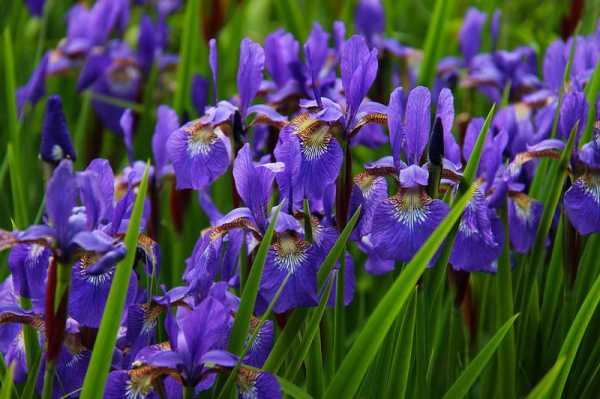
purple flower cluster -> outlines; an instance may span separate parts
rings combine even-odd
[[[218,53],[215,40],[209,42],[213,100],[208,104],[208,85],[201,77],[193,80],[192,95],[199,117],[181,124],[182,116],[164,104],[157,108],[152,147],[151,187],[156,190],[174,180],[176,190],[193,189],[209,221],[184,265],[183,284],[158,294],[142,282],[155,279],[161,267],[174,267],[161,259],[155,233],[156,197],[146,199],[136,258],[106,392],[109,398],[179,397],[186,386],[198,392],[212,388],[218,376],[241,364],[236,380],[240,398],[272,398],[281,396],[276,377],[261,369],[273,345],[275,325],[264,323],[242,360],[226,350],[240,299],[232,292],[240,287],[241,268],[263,239],[270,222],[275,223],[275,234],[267,254],[249,335],[258,327],[258,318],[274,300],[273,312],[283,315],[295,308],[316,306],[323,293],[317,283],[318,270],[349,219],[360,206],[360,216],[351,238],[366,259],[364,267],[371,275],[385,274],[411,259],[449,212],[448,198],[456,191],[480,133],[486,136],[477,173],[480,185],[461,217],[449,262],[455,270],[494,273],[506,239],[514,253],[525,254],[532,248],[543,211],[542,202],[528,194],[541,157],[558,158],[573,128],[579,142],[591,107],[583,91],[600,56],[600,26],[594,34],[551,43],[544,56],[542,76],[537,75],[536,50],[525,46],[510,50],[497,49],[500,13],[490,16],[491,52],[480,52],[487,14],[470,8],[459,36],[461,56],[440,60],[433,89],[416,85],[413,62],[421,53],[384,36],[384,11],[378,1],[360,1],[355,30],[361,34],[346,37],[344,24],[336,21],[331,34],[316,23],[303,45],[282,28],[267,36],[263,46],[247,38],[240,43],[236,96],[221,101],[217,96]],[[46,187],[44,221],[21,231],[0,232],[0,249],[10,248],[9,265],[12,275],[0,285],[0,348],[6,361],[16,363],[15,381],[22,382],[28,373],[23,346],[23,324],[35,328],[48,360],[56,361],[54,398],[76,391],[82,383],[118,261],[125,256],[124,238],[144,166],[133,153],[135,112],[105,101],[104,96],[131,102],[141,97],[145,80],[155,68],[159,76],[156,96],[165,100],[170,94],[169,70],[177,64],[177,57],[167,52],[168,28],[164,18],[179,7],[178,1],[157,1],[156,18],[142,17],[137,50],[110,34],[122,32],[129,20],[129,1],[99,0],[90,8],[78,3],[69,11],[67,37],[43,57],[27,84],[16,93],[20,114],[44,97],[46,77],[78,70],[77,90],[91,90],[94,110],[104,126],[122,136],[130,162],[116,175],[107,159],[93,159],[83,171],[72,170],[76,156],[58,95],[47,98],[39,156],[54,169]],[[582,235],[600,231],[600,127],[596,120],[592,140],[571,155],[572,182],[561,203],[572,226]],[[459,86],[479,91],[496,103],[507,100],[492,119],[488,132],[483,132],[484,118],[455,116],[453,91]],[[404,82],[383,103],[372,100],[383,95],[373,91],[381,61],[395,59],[407,67],[391,71],[394,81]],[[232,176],[234,209],[223,213],[210,195],[213,184],[224,176]],[[351,303],[355,290],[355,274],[351,254],[344,253],[344,268],[338,262],[328,278],[344,273],[344,304]],[[389,156],[366,162],[358,173],[352,169],[353,147],[377,148],[389,145]],[[71,285],[62,312],[54,310],[57,268],[68,267]],[[575,52],[569,76],[563,77],[572,47]],[[31,299],[31,309],[22,308],[18,297]],[[40,10],[39,2],[30,2],[32,10]],[[158,329],[167,333],[159,339]]]

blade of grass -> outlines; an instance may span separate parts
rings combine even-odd
[[[444,394],[444,399],[459,399],[467,395],[470,389],[486,366],[511,328],[519,314],[516,314],[504,323],[501,327],[481,350],[475,358],[471,361],[467,367],[461,374],[449,390]]]
[[[558,307],[564,276],[562,261],[563,261],[563,220],[561,219],[558,227],[556,236],[554,240],[550,263],[544,286],[541,313],[541,328],[543,340],[543,345],[545,348],[549,344],[556,317],[556,312]]]
[[[81,395],[81,399],[103,398],[106,381],[111,364],[112,356],[127,294],[128,287],[135,259],[137,243],[146,194],[148,186],[149,162],[148,162],[140,185],[124,241],[127,251],[125,258],[117,264],[97,337],[95,341],[88,369],[85,376]]]
[[[558,205],[560,200],[564,184],[567,176],[568,166],[570,160],[578,125],[578,121],[571,131],[569,139],[556,166],[555,173],[551,173],[546,182],[549,190],[544,201],[544,207],[542,217],[539,224],[535,240],[528,263],[529,271],[523,275],[523,281],[518,283],[517,290],[517,302],[520,306],[524,301],[525,293],[532,285],[532,281],[536,276],[545,255],[545,241],[548,234]],[[544,173],[537,173],[539,175]]]
[[[278,371],[286,357],[298,332],[302,326],[308,313],[308,309],[298,308],[287,321],[286,325],[282,333],[275,343],[273,348],[263,367],[264,369],[275,373]],[[320,290],[330,273],[335,263],[344,251],[348,239],[352,231],[358,220],[360,214],[361,208],[359,207],[354,214],[343,230],[330,251],[321,265],[319,269],[317,281],[318,290]]]
[[[434,7],[432,18],[429,24],[425,41],[423,60],[419,73],[419,84],[426,86],[431,86],[435,76],[437,63],[441,53],[442,46],[444,42],[442,38],[446,27],[446,23],[454,7],[454,0],[436,0]]]
[[[565,362],[565,358],[561,356],[554,365],[546,374],[527,396],[526,399],[542,399],[547,398],[551,390],[553,385],[561,370]]]
[[[196,16],[199,9],[199,0],[189,0],[186,5],[184,18],[183,31],[180,52],[180,61],[177,69],[176,82],[176,86],[173,103],[173,107],[178,115],[182,115],[188,96],[191,79],[191,73],[192,69],[191,65],[194,40],[198,40],[198,34],[199,25]]]
[[[496,324],[499,329],[503,321],[513,314],[512,276],[510,260],[509,235],[508,229],[504,228],[504,241],[503,250],[498,262],[498,271],[496,275],[496,284],[497,288],[496,297],[497,303]],[[498,387],[498,396],[507,398],[515,396],[516,376],[516,355],[514,330],[510,328],[500,350],[497,355],[498,363],[498,381],[503,381]],[[501,212],[504,226],[508,226],[507,210],[505,206]]]
[[[229,351],[237,355],[241,353],[247,336],[251,318],[254,308],[266,259],[273,237],[275,228],[281,207],[281,205],[276,207],[275,212],[264,236],[260,244],[253,262],[250,272],[240,299],[240,303],[231,332],[229,343]]]
[[[407,313],[403,320],[400,334],[397,337],[396,348],[392,365],[392,374],[395,378],[392,380],[392,384],[388,387],[388,393],[386,397],[391,397],[401,399],[405,398],[407,393],[408,380],[412,356],[412,351],[415,334],[414,333],[415,328],[417,307],[416,298],[414,291],[411,297],[407,303]]]
[[[283,392],[293,398],[298,399],[312,399],[313,397],[302,389],[291,382],[281,377],[277,377],[280,386]]]
[[[308,355],[314,339],[319,330],[319,326],[327,305],[331,292],[333,283],[333,279],[330,279],[321,297],[318,307],[310,310],[310,314],[302,337],[301,350],[296,352],[295,353],[290,362],[290,366],[286,378],[287,378],[293,381],[301,367],[302,364]]]
[[[587,295],[574,320],[569,329],[558,356],[558,360],[563,357],[565,358],[565,363],[556,380],[553,391],[552,397],[561,398],[570,371],[575,359],[577,352],[589,323],[600,301],[600,274],[596,279],[591,289]]]
[[[462,185],[463,190],[471,186],[475,179],[481,156],[484,147],[491,122],[495,113],[496,104],[493,104],[488,113],[488,114],[480,131],[470,157],[464,170],[463,177],[464,184]]]
[[[586,87],[585,92],[588,108],[586,124],[579,145],[581,146],[592,139],[592,133],[595,121],[596,121],[596,100],[600,91],[600,62],[597,62],[591,78]]]
[[[2,388],[0,392],[0,399],[11,399],[12,395],[12,391],[14,386],[13,376],[14,370],[14,363],[12,363],[6,371],[2,379]]]
[[[345,397],[353,397],[381,344],[410,294],[412,293],[415,285],[439,247],[460,217],[464,209],[479,184],[474,184],[455,204],[445,219],[436,229],[415,255],[387,292],[374,310],[361,331],[352,347],[346,356],[325,393],[324,398],[331,399]]]
[[[346,244],[352,231],[358,220],[362,208],[359,206],[352,217],[342,231],[336,242],[321,265],[318,272],[317,279],[317,286],[320,290],[330,273],[336,261],[340,258],[346,247]]]
[[[322,397],[325,386],[325,372],[323,366],[323,360],[321,352],[321,347],[320,330],[319,328],[312,342],[308,356],[306,360],[307,386],[307,390],[313,395],[318,398]]]
[[[292,274],[288,273],[278,288],[275,294],[269,304],[266,310],[261,317],[250,338],[239,356],[240,360],[229,374],[225,383],[219,394],[218,399],[226,397],[230,394],[234,394],[231,390],[236,379],[243,360],[255,341],[264,324],[271,314],[273,308],[276,303],[277,302],[291,275]]]
[[[302,7],[302,3],[294,0],[277,0],[275,3],[278,15],[284,23],[287,28],[300,42],[304,42],[307,36],[307,30],[305,26],[306,20]]]

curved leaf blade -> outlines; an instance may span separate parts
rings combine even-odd
[[[105,385],[110,367],[119,327],[125,303],[129,283],[136,254],[137,242],[148,184],[150,164],[147,163],[134,205],[132,214],[124,241],[127,251],[125,258],[117,264],[97,337],[94,346],[89,366],[84,381],[81,395],[81,399],[102,398],[104,393]]]
[[[277,206],[274,215],[260,244],[254,260],[240,300],[239,309],[236,316],[230,337],[229,346],[229,350],[234,354],[239,355],[243,349],[243,345],[246,338],[259,289],[261,279],[266,258],[273,238],[275,226],[280,212],[281,206]]]
[[[372,313],[352,347],[344,359],[328,388],[324,397],[330,399],[353,397],[357,391],[369,367],[392,325],[412,291],[415,285],[439,247],[458,221],[465,207],[479,184],[475,184],[460,197],[444,220],[436,229],[412,259],[387,292]]]
[[[504,324],[488,342],[478,354],[469,364],[452,386],[444,395],[444,399],[458,399],[466,396],[470,388],[484,369],[506,335],[510,330],[519,314],[516,314],[507,321]]]

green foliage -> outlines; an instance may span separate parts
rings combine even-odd
[[[137,243],[148,183],[150,165],[147,164],[142,180],[140,184],[124,241],[127,251],[125,258],[117,264],[113,280],[100,326],[84,382],[81,397],[85,399],[102,398],[104,393],[106,380],[109,372],[112,359],[113,349],[116,343],[118,330],[123,312],[130,279],[136,255]]]

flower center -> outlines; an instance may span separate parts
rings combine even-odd
[[[307,251],[309,244],[305,241],[299,238],[287,234],[283,234],[273,246],[276,256],[275,260],[278,266],[288,272],[294,273],[297,268],[307,259]]]
[[[408,189],[389,198],[389,200],[393,206],[393,215],[397,221],[407,226],[412,231],[416,226],[425,222],[429,213],[429,209],[427,207],[431,200],[421,189]]]
[[[190,156],[207,155],[210,150],[212,145],[217,140],[217,136],[213,130],[213,129],[208,126],[203,126],[198,123],[197,122],[184,130],[189,134],[188,139],[188,152]]]
[[[582,176],[583,188],[586,193],[591,196],[596,204],[600,204],[600,175],[596,173],[591,172],[586,174]]]

